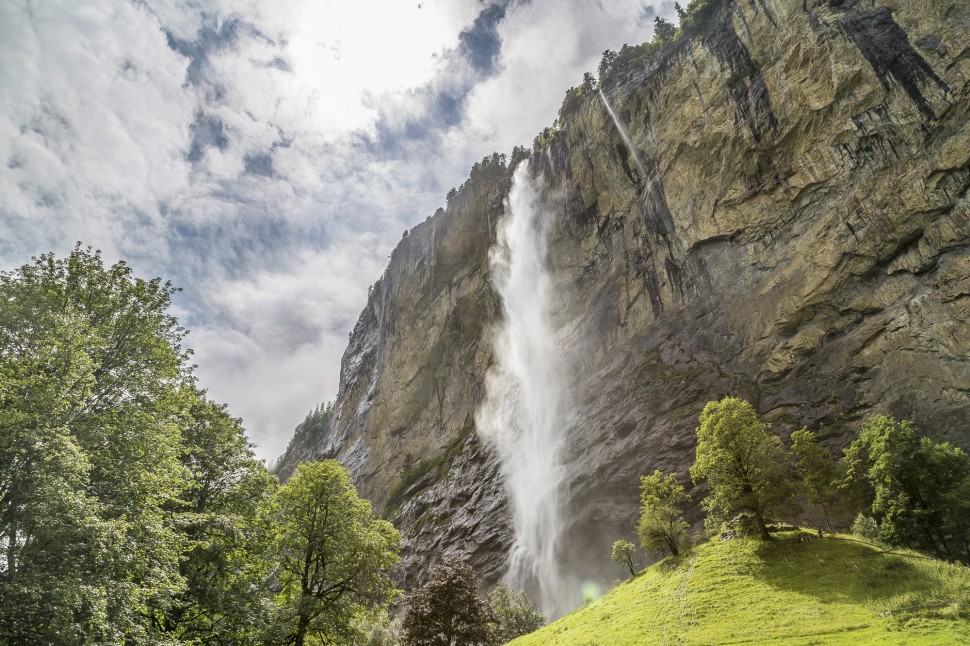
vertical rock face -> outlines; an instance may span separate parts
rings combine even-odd
[[[618,537],[632,533],[640,474],[657,468],[685,473],[693,457],[693,429],[704,402],[730,393],[747,398],[785,435],[803,424],[821,431],[834,448],[847,443],[870,413],[883,412],[915,420],[927,434],[970,446],[970,8],[964,0],[738,0],[722,2],[710,25],[654,54],[645,68],[623,70],[603,91],[631,138],[638,164],[594,92],[583,97],[568,113],[547,154],[533,154],[533,165],[548,211],[555,213],[549,261],[563,298],[556,321],[577,331],[567,353],[578,367],[569,378],[576,414],[566,445],[568,528],[560,543],[564,559],[577,577],[613,579],[607,546]],[[489,279],[488,254],[510,185],[510,171],[494,167],[473,177],[449,206],[402,239],[350,338],[335,408],[319,429],[298,433],[280,464],[285,475],[298,461],[336,457],[351,468],[362,493],[395,518],[407,540],[401,577],[410,585],[436,560],[455,553],[468,559],[489,582],[501,575],[510,538],[508,507],[492,449],[475,434],[473,421],[491,358],[491,331],[501,312]]]

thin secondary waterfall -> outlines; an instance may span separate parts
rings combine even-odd
[[[564,397],[566,370],[552,321],[552,283],[547,266],[547,232],[537,192],[528,170],[528,162],[521,163],[515,171],[505,216],[490,256],[493,283],[502,300],[504,316],[493,343],[497,360],[486,378],[486,397],[477,417],[478,429],[495,444],[502,462],[502,472],[513,504],[515,537],[506,578],[512,586],[530,591],[546,615],[557,616],[569,609],[570,597],[557,561],[556,546],[562,526],[560,487],[564,475],[560,457],[568,417]]]
[[[625,128],[614,111],[601,88],[598,92],[601,101],[614,124],[623,142],[633,158],[635,164],[642,177],[645,181],[648,177],[645,167],[631,141]]]

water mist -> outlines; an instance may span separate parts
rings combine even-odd
[[[560,492],[563,476],[561,453],[568,416],[565,402],[566,374],[563,356],[551,318],[553,285],[547,266],[547,232],[537,191],[529,173],[527,161],[517,167],[507,203],[507,212],[490,255],[493,284],[501,299],[504,317],[494,337],[495,363],[486,378],[486,397],[476,419],[480,432],[494,443],[501,461],[501,469],[513,506],[514,540],[506,578],[511,586],[531,592],[546,615],[557,616],[569,609],[570,595],[557,562],[556,547],[562,526],[562,506]]]

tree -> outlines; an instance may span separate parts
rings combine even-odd
[[[488,646],[495,643],[497,617],[488,602],[478,594],[479,581],[470,566],[456,559],[451,559],[438,565],[432,570],[429,580],[411,595],[407,602],[408,609],[402,624],[401,637],[401,646]]]
[[[897,421],[885,415],[875,415],[866,422],[859,437],[846,449],[844,459],[850,484],[869,492],[869,511],[879,523],[881,536],[891,544],[908,546],[948,559],[970,563],[970,456],[957,447],[920,436],[916,427],[909,421]]]
[[[509,588],[505,583],[500,581],[492,591],[489,601],[497,621],[497,626],[495,634],[497,643],[502,644],[509,642],[520,636],[534,632],[543,626],[546,621],[545,615],[535,607],[524,592],[517,592]]]
[[[780,438],[768,432],[768,425],[760,420],[751,404],[738,398],[728,397],[720,401],[707,403],[700,416],[700,425],[697,430],[696,460],[690,471],[695,484],[707,480],[709,494],[702,503],[709,513],[722,517],[744,512],[751,513],[760,531],[763,540],[771,540],[766,521],[770,515],[791,511],[794,504],[792,478]]]
[[[665,43],[672,41],[676,36],[676,27],[667,20],[661,17],[656,17],[654,25],[654,42]]]
[[[624,566],[628,568],[632,578],[636,573],[633,562],[633,556],[636,548],[633,543],[624,539],[619,539],[612,544],[611,556],[612,560],[620,566]]]
[[[638,535],[642,548],[646,551],[656,550],[677,556],[686,543],[689,527],[684,517],[684,508],[689,502],[684,487],[677,482],[677,473],[665,475],[657,469],[653,474],[641,476],[641,516],[638,528]]]
[[[675,11],[678,17],[678,20],[682,23],[687,17],[687,13],[680,4],[679,2],[675,2],[674,5]]]
[[[298,646],[310,643],[343,643],[359,638],[359,622],[369,608],[387,606],[397,595],[388,572],[398,561],[400,535],[390,523],[373,516],[370,502],[359,498],[347,470],[334,460],[300,464],[292,479],[275,492],[268,516],[275,530],[270,553],[277,581],[270,641]]]
[[[253,592],[260,590],[269,568],[265,558],[269,530],[259,516],[264,501],[276,485],[276,480],[256,458],[241,426],[241,421],[229,415],[225,406],[209,401],[203,392],[191,393],[188,423],[183,430],[184,446],[181,461],[189,473],[189,486],[171,508],[183,538],[180,571],[186,583],[185,589],[161,611],[160,626],[183,642],[253,644],[266,620],[264,596]]]
[[[188,354],[181,346],[185,331],[167,311],[175,289],[157,279],[147,281],[135,278],[124,261],[105,268],[99,253],[77,245],[67,259],[45,254],[14,271],[0,274],[0,544],[5,552],[0,564],[0,641],[7,643],[151,643],[158,640],[154,609],[178,593],[184,584],[178,568],[180,536],[168,510],[185,488],[188,475],[180,463],[182,426],[185,421],[184,392],[191,382]]]
[[[844,477],[838,462],[827,449],[819,444],[814,434],[806,428],[794,432],[791,436],[792,450],[796,457],[795,471],[803,492],[810,503],[821,511],[827,530],[832,531],[831,516],[839,508],[843,495],[838,486]]]
[[[613,70],[613,66],[618,56],[617,52],[608,49],[603,52],[597,71],[601,84],[605,84],[607,78]]]

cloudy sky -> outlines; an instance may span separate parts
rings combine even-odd
[[[46,250],[65,256],[77,240],[102,250],[110,262],[124,257],[141,277],[161,276],[182,287],[174,312],[188,328],[202,386],[243,420],[261,458],[274,460],[308,410],[336,394],[339,362],[348,334],[403,230],[423,221],[466,176],[472,163],[495,151],[508,153],[553,122],[565,90],[597,67],[602,50],[651,39],[654,16],[673,14],[673,2],[642,0],[2,0],[0,16],[0,269],[13,269]]]

